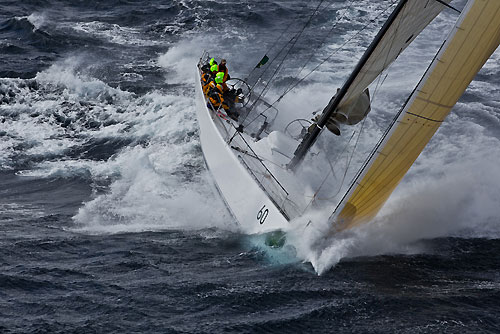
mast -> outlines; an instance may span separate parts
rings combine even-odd
[[[400,13],[408,1],[409,0],[401,0],[386,22],[368,48],[347,80],[342,87],[325,108],[319,120],[315,125],[312,132],[306,134],[302,141],[294,152],[294,156],[287,166],[288,170],[294,170],[301,162],[311,147],[315,142],[321,131],[329,119],[333,114],[348,91],[349,88],[355,80],[358,75],[385,35]]]

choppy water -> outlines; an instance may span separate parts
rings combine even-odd
[[[296,250],[271,251],[263,246],[262,237],[242,235],[214,191],[203,161],[195,115],[193,67],[204,48],[227,58],[231,72],[244,77],[282,33],[289,39],[318,4],[295,1],[139,1],[109,0],[97,2],[14,0],[0,2],[0,295],[0,333],[210,333],[221,332],[252,333],[341,332],[468,333],[500,331],[500,169],[500,53],[496,51],[373,225],[335,240],[312,252],[308,243],[314,235],[289,236]],[[276,97],[305,64],[307,72],[370,20],[381,22],[374,14],[390,1],[359,1],[349,8],[350,0],[327,1],[296,47],[269,96]],[[381,132],[380,123],[387,120],[412,88],[456,17],[446,10],[396,63],[378,94],[367,132],[373,141]],[[276,120],[284,124],[295,115],[323,107],[376,31],[367,28],[293,94],[286,96],[279,108],[290,111]],[[341,20],[322,46],[324,36],[340,16]],[[453,2],[459,9],[465,1]]]

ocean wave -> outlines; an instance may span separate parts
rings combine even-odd
[[[76,31],[87,34],[110,41],[114,43],[123,45],[146,46],[160,45],[164,43],[160,41],[149,40],[145,38],[140,30],[136,28],[123,27],[117,24],[105,23],[107,22],[92,21],[94,22],[81,22],[70,25]]]

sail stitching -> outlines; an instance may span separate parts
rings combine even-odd
[[[410,130],[410,128],[407,128],[406,131],[401,134],[401,137],[405,136]],[[396,156],[398,156],[402,153],[405,148],[403,148],[398,152],[397,152]],[[374,171],[374,173],[375,173],[379,172],[377,167]],[[411,114],[408,112],[406,112],[406,114]],[[419,115],[413,114],[416,116],[421,116]],[[456,56],[456,55],[452,58],[454,59]],[[466,40],[465,38],[463,43],[465,43],[465,39]],[[415,144],[419,144],[421,143],[417,143]],[[423,115],[422,118],[424,118]],[[417,146],[419,145],[414,145]],[[411,151],[410,149],[409,151]]]
[[[321,117],[318,122],[320,124],[325,124],[341,102],[348,92],[356,77],[369,60],[371,56],[394,22],[403,8],[406,4],[408,0],[402,0],[389,19],[379,32],[367,51],[365,53],[358,63],[355,69],[334,98],[330,102],[323,112]],[[299,145],[294,153],[294,157],[287,166],[290,170],[296,168],[303,158],[307,153],[309,149],[314,143],[320,132],[315,129],[305,137]]]
[[[474,26],[480,20],[481,16],[486,8],[487,7],[486,3],[474,23]],[[462,47],[466,42],[473,30],[472,29],[465,33],[467,34],[462,43],[460,46]],[[462,28],[463,22],[459,25],[461,26],[456,28],[461,31],[466,31],[466,29]],[[472,52],[466,59],[464,62],[464,64],[468,62],[472,55]],[[458,55],[454,55],[451,61],[454,61],[457,56]],[[449,92],[451,88],[451,86],[445,91],[448,92]],[[474,70],[475,69],[470,69],[469,72],[473,72]],[[450,67],[448,67],[445,72],[448,72],[449,68]],[[475,41],[478,43],[479,43],[479,41]],[[434,111],[433,115],[435,113]]]

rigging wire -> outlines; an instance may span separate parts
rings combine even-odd
[[[272,103],[268,105],[266,109],[261,112],[253,119],[247,124],[247,126],[251,124],[270,109],[275,108],[274,105],[280,102],[283,97],[291,91],[302,82],[310,75],[313,73],[321,66],[341,50],[349,43],[356,38],[379,17],[386,12],[393,6],[396,4],[397,0],[393,0],[391,4],[384,9],[374,18],[370,20],[350,38],[343,43],[340,47],[335,50],[325,59],[312,70],[304,77],[300,80],[294,85],[286,91],[276,100]],[[244,122],[250,114],[251,110],[250,110],[242,121]],[[382,8],[381,4],[376,10],[380,10]],[[260,95],[254,104],[260,99]]]
[[[317,197],[316,197],[319,192],[330,176],[330,174],[335,174],[334,169],[337,163],[340,159],[339,158],[335,159],[335,162],[333,166],[331,162],[327,156],[327,160],[330,166],[330,170],[314,194],[311,198],[311,200],[308,204],[304,209],[302,213],[303,214],[305,213],[307,209],[311,206]],[[356,133],[356,131],[354,131],[350,138],[339,155],[337,156],[339,157],[343,155],[350,143],[352,139]],[[347,172],[348,167],[347,165],[345,171],[344,175],[344,179]]]
[[[300,34],[301,34],[301,30],[300,30],[284,45],[272,59],[271,61],[257,79],[255,83],[251,86],[251,92],[260,80],[271,67],[272,64],[279,58],[281,54],[288,46],[293,40],[294,38]],[[288,24],[288,25],[282,32],[265,54],[265,55],[269,54],[272,49],[277,45],[278,45],[278,42],[285,33],[294,22],[293,21]],[[250,77],[257,67],[254,67],[250,73],[247,77]],[[307,7],[307,3],[306,3],[302,6],[302,10],[303,10]]]
[[[271,46],[264,54],[265,55],[270,54],[271,50],[274,49],[278,42],[281,38],[288,30],[293,23],[293,21],[291,21],[278,37]],[[261,77],[266,73],[269,68],[269,66],[273,63],[276,58],[273,58],[269,64],[264,70],[263,72],[256,81],[252,87],[253,90],[253,88]],[[250,77],[257,68],[258,67],[254,67],[248,75],[246,76],[245,81]],[[278,57],[286,47],[289,43],[290,41],[281,48],[277,55]]]
[[[291,42],[293,40],[293,36],[278,52],[261,74],[253,84],[250,89],[249,93],[250,93],[254,90],[255,86],[259,83],[260,79],[264,76],[271,67],[272,64],[279,58],[281,54],[287,47]],[[265,55],[269,54],[270,52],[288,29],[293,23],[294,22],[290,22],[289,24],[283,31],[266,53]],[[247,78],[250,77],[257,67],[254,67],[247,77]]]
[[[284,62],[287,58],[289,54],[292,50],[296,42],[298,41],[305,30],[312,21],[312,20],[319,12],[319,10],[324,0],[321,0],[317,7],[310,17],[308,21],[302,29],[296,36],[296,40],[283,59],[280,63],[278,67],[273,75],[268,82],[268,83],[260,95],[264,95],[268,92],[264,92],[269,84],[274,78],[281,68]],[[298,73],[297,77],[305,66],[306,62]],[[331,32],[335,27],[338,22],[338,20],[330,31]],[[327,37],[326,36],[320,44],[321,45],[323,44]],[[310,60],[314,55],[314,53],[311,53]],[[325,10],[329,5],[327,4],[323,10]],[[350,0],[351,2],[354,0]]]
[[[265,86],[253,104],[249,107],[249,112],[254,108],[256,104],[265,93],[269,86],[269,85],[273,80],[276,75],[281,68],[284,62],[287,58],[290,53],[293,49],[305,30],[310,24],[317,13],[320,7],[325,0],[320,0],[319,4],[311,15],[310,15],[308,20],[302,28],[287,44],[291,44],[290,48],[289,48],[284,57],[280,62],[271,77],[267,82]],[[243,121],[244,122],[248,116],[248,113]],[[269,109],[269,108],[265,110],[267,111]]]
[[[343,13],[341,17],[336,20],[332,27],[321,41],[318,46],[322,46],[337,26],[341,20],[343,20],[347,13],[349,8],[351,7],[354,0],[350,0],[349,3]],[[304,62],[302,66],[297,73],[296,76],[297,77],[299,76],[307,65],[315,55],[315,54],[316,53],[312,52],[308,59]],[[293,84],[293,82],[288,85],[288,87],[284,90],[287,91]]]
[[[411,98],[429,71],[435,60],[436,60],[439,53],[442,49],[446,43],[446,39],[445,39],[432,60],[424,73],[421,77],[419,81],[407,98],[399,110],[395,115],[377,143],[373,148],[368,156],[354,177],[349,188],[330,216],[329,220],[335,215],[341,206],[343,202],[346,198],[354,184],[359,178],[367,167],[377,151],[385,140],[389,133],[396,123],[408,104]]]
[[[355,36],[349,40],[331,54],[323,61],[295,84],[294,85],[290,84],[281,96],[274,102],[270,105],[273,105],[278,102],[280,102],[282,98],[302,82],[335,54],[339,51],[349,42],[368,26],[369,24],[373,23],[378,16],[374,19],[370,20],[370,22],[359,30]],[[461,11],[441,0],[434,0],[436,1],[460,14]],[[397,1],[393,0],[391,4],[378,15],[380,15],[384,13],[391,7],[396,4]],[[314,55],[313,53],[306,63],[304,63],[297,75],[299,75],[305,67],[306,65]],[[331,33],[338,23],[338,20],[329,32],[329,34]],[[375,10],[377,10],[383,5],[381,5]],[[352,5],[352,0],[351,1],[350,5]]]
[[[353,148],[350,155],[346,161],[346,168],[343,176],[342,181],[337,192],[334,196],[327,198],[318,198],[317,195],[321,190],[325,183],[327,179],[331,174],[335,174],[334,167],[338,164],[339,156],[333,165],[332,165],[331,161],[327,158],[330,168],[329,172],[312,198],[311,202],[307,205],[305,210],[316,200],[328,200],[333,198],[338,195],[344,182],[349,168],[351,164],[359,143],[361,134],[364,132],[366,117],[363,121],[359,132]],[[381,74],[378,78],[376,86],[371,101],[373,103],[377,95],[378,97],[379,90],[384,83],[387,78],[389,74],[386,73],[385,76]],[[320,66],[330,58],[334,54],[332,54],[312,71],[299,81],[290,89],[285,90],[285,93],[276,101],[272,105],[277,102],[286,94],[293,89],[308,76],[314,72]],[[300,33],[297,38],[293,43],[291,48],[286,54],[284,59],[283,59],[274,73],[272,77],[274,77],[282,65],[288,55],[300,36]],[[356,131],[354,131],[351,137],[341,153],[340,156],[342,156],[348,146],[356,133]],[[354,37],[355,37],[368,26],[376,20],[374,18],[366,25],[360,30],[357,33]],[[269,83],[268,83],[264,89],[260,94],[258,100],[262,96]],[[396,116],[396,119],[404,108],[404,105]],[[391,7],[389,6],[382,12],[379,15],[383,13]],[[273,163],[278,166],[277,164],[267,159],[262,159],[267,161]],[[394,40],[393,40],[389,49],[392,49]],[[301,73],[305,66],[303,66],[298,73]],[[389,128],[390,129],[394,123],[394,119]],[[388,58],[388,54],[387,53],[385,64]],[[334,52],[335,53],[343,47],[346,43],[342,47]],[[367,166],[363,165],[360,170]],[[268,107],[264,112],[268,110],[271,107]],[[383,71],[387,71],[391,66]],[[323,1],[319,4],[317,10]],[[348,40],[348,42],[353,39],[352,38]],[[386,129],[386,133],[383,137],[384,138],[387,133]],[[335,210],[335,212],[338,208],[338,205]],[[359,174],[353,178],[355,179]],[[305,28],[304,27],[301,34]],[[294,40],[292,38],[290,41]],[[371,159],[369,157],[367,160]],[[260,160],[261,158],[256,158]],[[342,198],[341,202],[344,200]],[[399,26],[396,28],[399,29]]]
[[[354,146],[352,150],[344,171],[343,177],[336,193],[328,198],[318,198],[317,195],[320,192],[326,181],[330,176],[330,174],[335,174],[333,168],[337,164],[338,160],[336,160],[333,167],[328,157],[327,159],[330,166],[330,171],[324,179],[318,188],[310,202],[306,208],[310,206],[316,200],[321,200],[326,201],[331,200],[339,194],[341,189],[343,185],[349,168],[352,162],[353,157],[359,143],[360,137],[363,132],[365,125],[366,118],[364,118]],[[391,66],[389,66],[378,76],[377,83],[375,87],[374,93],[372,95],[370,103],[371,105],[373,104],[381,86],[385,83],[386,78],[388,77],[388,73]],[[386,58],[383,64],[386,64],[388,57],[389,53],[387,51]],[[396,32],[400,28],[401,20],[396,28]],[[393,45],[394,38],[390,45],[389,50],[390,51]],[[352,139],[354,132],[346,146],[349,144]],[[387,72],[385,76],[383,76],[383,72]]]
[[[334,169],[338,162],[340,156],[342,156],[345,151],[350,143],[356,132],[354,132],[342,152],[337,158],[334,162],[333,167],[331,162],[327,156],[327,160],[330,166],[330,171],[324,179],[320,185],[309,203],[304,211],[305,212],[308,207],[312,205],[315,200],[328,201],[334,199],[340,192],[344,183],[353,158],[360,140],[361,134],[363,133],[365,126],[366,118],[364,118],[361,125],[356,141],[350,155],[347,160],[342,179],[336,193],[326,198],[318,198],[317,195],[321,190],[324,185],[331,174],[335,174]],[[386,75],[380,83],[381,77],[380,75],[373,95],[372,96],[371,103],[373,103],[375,99],[376,94],[378,93],[378,89],[382,86],[388,76]]]
[[[336,54],[340,51],[348,44],[353,40],[358,37],[361,33],[363,31],[373,23],[374,23],[376,19],[386,12],[395,5],[396,1],[392,1],[392,3],[380,12],[375,18],[370,20],[350,38],[344,42],[341,46],[336,49],[326,58],[322,61],[315,67],[306,75],[287,90],[272,103],[271,102],[270,107],[265,109],[262,113],[266,112],[269,108],[274,106],[275,104],[280,102],[282,98],[304,81],[308,77],[319,69],[322,65],[328,61]],[[381,4],[377,10],[382,6]]]

